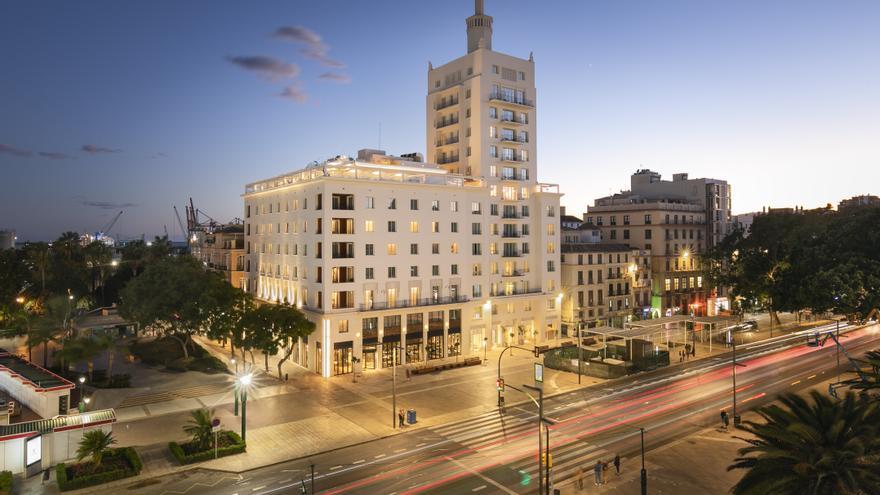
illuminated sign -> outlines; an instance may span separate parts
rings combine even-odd
[[[539,363],[535,363],[534,378],[536,383],[537,382],[542,383],[543,381],[543,365]]]
[[[40,435],[30,438],[26,442],[26,466],[29,467],[41,461],[41,453],[42,447],[41,442],[42,438]]]

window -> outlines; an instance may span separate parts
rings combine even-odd
[[[439,265],[432,265],[432,276],[438,276],[440,275],[439,270]]]
[[[476,256],[481,255],[481,244],[479,243],[473,243],[472,246],[472,255]]]
[[[452,222],[450,226],[450,231],[453,233],[457,233],[458,231],[458,223],[456,222]]]
[[[489,110],[489,116],[490,118],[497,119],[497,108],[495,107],[490,107]]]
[[[458,275],[458,265],[456,264],[452,264],[451,267],[451,272],[450,270],[451,275]]]
[[[455,212],[459,211],[458,210],[458,202],[456,201],[451,201],[450,204],[450,211]]]
[[[623,232],[623,239],[626,240],[630,239],[630,233],[629,229],[624,229]]]
[[[652,230],[650,229],[645,229],[645,239],[648,240],[652,239]]]
[[[439,211],[440,207],[440,203],[439,200],[433,200],[431,210],[434,211]]]
[[[555,264],[553,260],[548,260],[547,263],[547,272],[555,272]]]
[[[375,207],[375,198],[370,196],[366,197],[366,208],[369,209],[374,209]]]
[[[499,66],[497,65],[492,65],[492,73],[495,74],[499,74]]]
[[[439,233],[439,222],[435,221],[434,220],[431,224],[433,233]]]
[[[458,249],[458,244],[453,242],[450,247],[450,252],[453,254],[457,254],[459,250]]]
[[[370,256],[374,255],[374,245],[372,244],[366,244],[365,247],[365,255]]]
[[[417,221],[411,221],[410,224],[410,232],[413,233],[418,233],[419,229],[419,226]]]
[[[471,210],[472,214],[480,214],[481,212],[481,204],[478,202],[472,202]]]
[[[623,215],[623,224],[625,225],[629,225],[630,223],[630,219],[629,215]]]
[[[490,215],[497,216],[498,216],[499,212],[498,204],[491,204],[490,207]],[[497,224],[493,224],[493,226],[497,227]]]
[[[371,267],[367,267],[369,268],[365,268],[365,279],[374,279],[374,269]]]
[[[316,210],[322,210],[322,194],[317,194],[316,199]],[[271,211],[271,204],[270,206],[270,213]]]
[[[413,242],[410,246],[410,253],[413,255],[418,255],[418,244],[414,243]]]
[[[524,81],[525,79],[525,72],[519,70],[518,75],[519,80]]]
[[[497,147],[493,145],[490,145],[489,150],[489,156],[493,158],[497,158],[498,156]]]
[[[476,298],[480,298],[482,295],[482,286],[477,284],[472,286],[472,297]]]
[[[472,234],[475,235],[480,235],[481,233],[481,224],[477,222],[473,223],[472,224]]]
[[[387,231],[390,232],[396,232],[396,221],[388,221],[387,224]]]
[[[647,226],[648,225],[652,224],[652,218],[650,214],[645,214],[644,217],[644,222]]]
[[[432,254],[439,254],[439,243],[433,243],[432,246]]]
[[[391,198],[388,203],[387,209],[396,209],[396,200],[395,198]]]
[[[371,220],[366,220],[365,223],[365,229],[364,227],[365,232],[373,232],[374,230],[374,222]]]
[[[410,267],[410,276],[413,277],[418,277],[418,266],[413,265],[413,266]]]
[[[411,199],[410,202],[410,209],[413,210],[418,210],[418,199]]]
[[[396,278],[396,267],[388,267],[387,271],[388,273],[388,278]]]
[[[387,254],[390,255],[396,255],[397,253],[397,248],[395,243],[391,243],[387,244]]]

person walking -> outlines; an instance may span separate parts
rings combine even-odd
[[[402,428],[404,427],[405,419],[404,409],[400,408],[398,412],[398,415],[399,427]]]
[[[620,455],[616,454],[613,460],[613,464],[615,468],[616,472],[616,476],[620,476]]]
[[[597,460],[594,469],[594,476],[595,480],[594,482],[596,486],[600,485],[602,481],[602,471],[603,465],[601,460]]]
[[[729,416],[726,410],[722,410],[720,414],[722,425],[725,431],[728,431],[729,423]]]
[[[575,477],[575,486],[578,491],[582,491],[584,488],[584,473],[583,469],[579,467],[576,472]]]
[[[602,477],[601,484],[604,484],[603,485],[607,483],[607,472],[609,468],[608,467],[609,462],[603,462],[602,465],[602,474],[601,479]]]

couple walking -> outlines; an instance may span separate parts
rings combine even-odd
[[[594,466],[594,482],[596,486],[604,485],[607,482],[606,475],[608,468],[609,462],[604,462],[601,460],[597,460]],[[578,491],[582,491],[584,488],[584,473],[583,469],[579,468],[576,473],[575,478],[575,486]],[[611,462],[615,468],[616,476],[620,476],[620,465],[621,463],[619,455],[615,455],[614,459]]]

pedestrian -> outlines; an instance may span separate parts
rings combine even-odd
[[[602,480],[602,464],[601,460],[597,460],[595,465],[594,468],[594,476],[595,480],[594,481],[596,486],[599,486]]]
[[[576,472],[575,477],[575,486],[578,491],[582,491],[584,487],[584,474],[583,469],[579,467]]]
[[[729,422],[729,418],[728,414],[726,410],[722,410],[720,414],[722,425],[726,432],[727,431],[728,431]]]
[[[608,462],[603,462],[602,465],[602,480],[601,484],[603,484],[607,483],[607,480]]]
[[[405,418],[404,409],[400,407],[398,414],[399,427],[404,427]]]
[[[615,468],[616,472],[616,476],[620,476],[620,456],[616,454],[613,460],[613,464]]]

